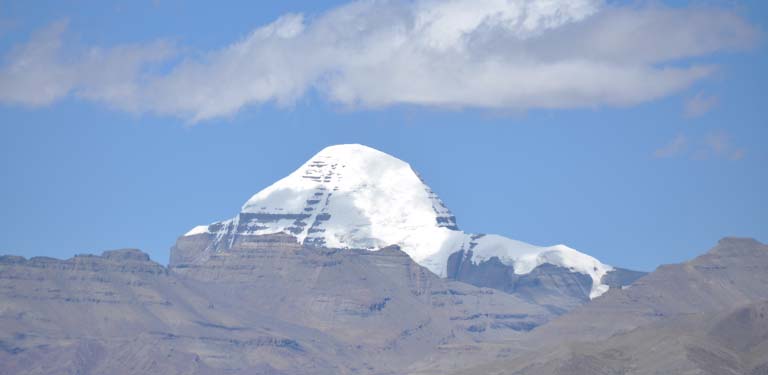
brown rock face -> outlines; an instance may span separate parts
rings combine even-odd
[[[107,251],[100,256],[84,255],[68,259],[0,257],[0,374],[147,374],[228,374],[283,373],[287,374],[402,373],[409,365],[439,352],[441,347],[472,345],[477,341],[515,338],[552,317],[548,311],[504,293],[441,279],[419,266],[395,246],[378,251],[337,250],[299,245],[292,236],[282,235],[238,237],[226,252],[211,252],[203,259],[190,260],[189,254],[198,254],[211,243],[205,235],[182,238],[175,248],[171,267],[166,269],[136,250]]]

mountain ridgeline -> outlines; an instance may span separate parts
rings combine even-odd
[[[0,256],[0,375],[9,374],[221,374],[575,374],[765,374],[768,369],[768,246],[751,239],[726,238],[706,254],[683,264],[662,266],[650,274],[614,267],[564,245],[536,246],[500,236],[464,233],[449,209],[406,162],[359,144],[327,147],[293,173],[251,197],[233,218],[196,227],[176,240],[168,267],[156,263],[140,250],[124,249],[66,259]]]

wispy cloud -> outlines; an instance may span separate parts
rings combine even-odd
[[[713,8],[674,8],[661,5],[613,6],[598,0],[444,0],[384,1],[363,0],[350,3],[308,20],[300,14],[288,14],[267,25],[258,28],[240,40],[197,58],[184,58],[165,73],[151,73],[145,68],[171,55],[172,50],[166,43],[73,50],[62,45],[63,25],[44,30],[9,55],[7,64],[0,72],[0,102],[42,106],[72,94],[129,111],[172,115],[196,121],[231,115],[246,106],[270,102],[289,106],[312,89],[341,105],[367,108],[404,104],[441,107],[469,107],[511,109],[625,106],[653,100],[682,90],[713,72],[714,66],[684,60],[751,45],[757,31],[742,18],[728,10]]]
[[[679,154],[685,150],[688,144],[688,138],[681,133],[670,142],[666,145],[654,151],[654,156],[657,158],[668,158],[673,157]]]
[[[679,134],[670,142],[654,151],[654,157],[662,159],[683,156],[697,160],[711,159],[716,158],[734,160],[740,160],[744,158],[746,154],[746,150],[735,145],[732,141],[731,135],[725,131],[721,130],[697,136],[688,136],[683,134]]]
[[[746,153],[744,149],[735,146],[732,142],[730,134],[724,131],[720,131],[716,132],[710,133],[705,136],[701,149],[697,155],[700,158],[712,158],[710,157],[726,158],[732,160],[738,160],[743,159]]]
[[[685,104],[684,112],[685,116],[689,118],[693,118],[702,116],[710,111],[714,108],[719,104],[719,97],[712,95],[706,95],[702,93],[699,93],[694,96],[688,99]]]

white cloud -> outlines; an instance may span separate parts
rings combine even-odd
[[[688,99],[685,104],[684,112],[685,116],[689,118],[693,118],[702,116],[710,111],[716,107],[719,103],[719,97],[712,95],[705,95],[699,92],[698,94]]]
[[[49,104],[70,94],[89,99],[114,104],[122,101],[125,107],[143,92],[141,72],[150,64],[165,60],[172,55],[172,49],[168,44],[161,41],[142,45],[124,45],[107,48],[94,47],[68,51],[64,49],[62,35],[67,27],[67,23],[62,21],[53,24],[46,28],[35,33],[27,44],[16,48],[9,54],[7,63],[0,72],[0,101],[31,106],[40,106]],[[132,110],[142,110],[133,106]]]
[[[231,115],[246,106],[270,102],[289,106],[312,89],[334,102],[353,107],[381,107],[402,104],[443,107],[471,107],[512,109],[623,106],[645,102],[683,90],[713,72],[715,67],[685,59],[750,46],[757,32],[740,17],[728,10],[709,8],[674,8],[662,6],[610,6],[599,0],[427,0],[405,1],[355,1],[308,20],[300,14],[288,14],[219,50],[207,52],[202,58],[187,58],[172,66],[169,72],[149,74],[144,67],[170,54],[170,48],[162,43],[88,50],[71,61],[60,56],[74,56],[61,48],[60,30],[42,32],[10,57],[10,62],[0,73],[0,101],[39,106],[72,94],[131,111],[175,115],[195,121]]]

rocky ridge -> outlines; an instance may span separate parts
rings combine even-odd
[[[0,265],[0,374],[139,374],[152,373],[175,374],[382,374],[399,373],[406,365],[423,359],[442,346],[461,346],[475,342],[519,337],[553,316],[548,310],[502,292],[439,278],[417,264],[396,246],[376,251],[347,249],[343,250],[301,245],[290,235],[276,234],[239,238],[226,253],[215,254],[202,263],[164,268],[137,250],[109,251],[100,256],[84,255],[69,259],[1,257]]]

